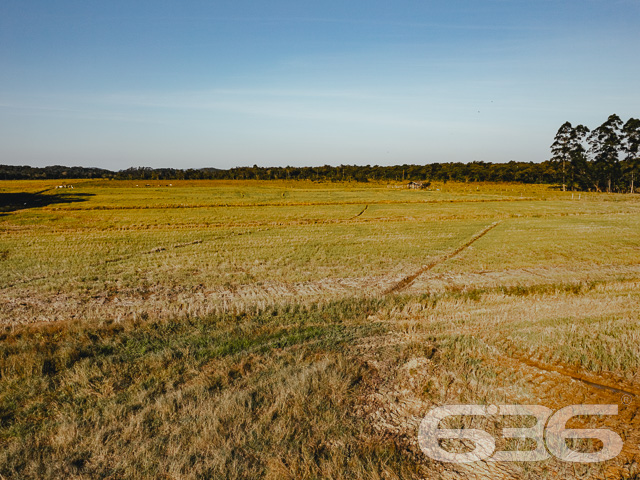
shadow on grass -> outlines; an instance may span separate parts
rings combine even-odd
[[[20,193],[0,193],[0,216],[9,212],[25,209],[42,207],[54,204],[71,203],[82,202],[87,201],[89,197],[94,196],[94,194],[82,193],[68,193],[44,194],[47,190],[34,193],[18,192]]]

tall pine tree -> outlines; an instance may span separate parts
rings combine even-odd
[[[625,153],[624,166],[625,164],[625,177],[629,180],[630,192],[634,194],[635,185],[640,168],[640,119],[630,118],[625,124],[622,129],[623,137],[623,149]]]
[[[621,150],[621,140],[622,134],[621,130],[623,123],[618,115],[613,114],[601,125],[592,131],[589,137],[590,151],[594,161],[594,169],[597,190],[601,191],[604,187],[609,192],[613,191],[616,187],[617,182],[621,181],[621,174],[619,154]]]
[[[566,170],[571,158],[570,159],[571,143],[571,138],[573,134],[573,128],[571,123],[567,121],[558,129],[553,143],[551,147],[552,156],[551,160],[560,164],[561,180],[563,191],[566,190]]]
[[[585,126],[581,124],[572,129],[569,145],[570,167],[570,182],[572,190],[578,189],[582,190],[586,190],[590,188],[592,181],[590,165],[588,161],[587,152],[584,146],[589,129]]]

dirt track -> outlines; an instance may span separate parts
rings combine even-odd
[[[500,354],[488,360],[509,378],[517,377],[517,385],[504,385],[501,389],[505,394],[503,404],[542,405],[555,410],[574,404],[614,404],[619,406],[618,415],[599,418],[587,425],[579,418],[574,428],[606,428],[618,433],[624,440],[623,452],[614,460],[591,467],[588,471],[581,466],[552,459],[543,463],[533,462],[524,471],[521,464],[489,462],[485,461],[468,464],[446,464],[429,461],[419,448],[417,432],[423,416],[434,406],[419,395],[421,385],[429,383],[429,371],[436,367],[428,357],[414,357],[400,365],[395,364],[394,351],[419,339],[414,335],[390,334],[386,336],[367,339],[357,346],[359,354],[366,359],[372,371],[368,392],[361,400],[360,414],[365,416],[377,432],[392,438],[405,451],[406,455],[424,466],[424,478],[459,479],[463,478],[486,479],[554,478],[630,478],[639,473],[640,453],[640,398],[637,391],[625,392],[608,385],[573,378],[583,376],[576,372],[559,373],[557,367],[535,366]]]
[[[375,373],[367,396],[362,399],[362,412],[373,424],[375,429],[393,437],[416,462],[425,464],[425,478],[431,478],[436,471],[439,478],[453,479],[464,478],[489,479],[503,478],[508,479],[551,477],[556,478],[636,478],[640,473],[640,388],[612,375],[607,376],[583,373],[564,365],[549,365],[529,358],[504,355],[493,349],[494,353],[488,361],[509,378],[518,377],[518,387],[503,385],[502,389],[505,393],[504,404],[531,404],[542,405],[555,410],[571,405],[589,404],[618,405],[618,416],[589,417],[590,424],[582,417],[578,418],[574,428],[607,428],[619,434],[624,442],[623,450],[617,458],[592,468],[584,468],[580,465],[555,461],[542,465],[534,463],[523,472],[521,465],[483,461],[470,464],[444,464],[426,461],[417,444],[417,431],[423,415],[433,407],[416,393],[421,385],[431,381],[426,373],[432,368],[430,357],[415,357],[399,367],[393,365],[393,356],[386,353],[390,348],[396,348],[420,340],[420,335],[395,335],[375,338],[358,346],[360,354],[366,358]],[[497,226],[497,222],[488,226],[459,248],[400,280],[383,294],[393,294],[412,286],[417,278],[456,255]],[[549,271],[540,272],[529,269],[517,272],[538,280],[549,280]],[[629,266],[606,266],[598,270],[633,270],[637,279],[638,270]],[[529,392],[525,397],[512,393],[519,390]],[[462,275],[455,283],[467,285]],[[481,272],[472,279],[476,281],[488,272]],[[425,279],[419,289],[423,291],[429,280]],[[431,340],[424,338],[425,344]],[[466,332],[453,332],[460,335]]]
[[[437,259],[431,263],[421,268],[417,271],[405,277],[382,294],[386,295],[396,293],[410,286],[416,279],[436,266],[455,256],[485,235],[502,222],[498,221],[493,223],[476,234],[468,241],[453,251]]]

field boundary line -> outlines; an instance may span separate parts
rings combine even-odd
[[[345,201],[307,202],[272,203],[268,202],[248,203],[223,203],[201,204],[162,204],[140,205],[101,205],[82,207],[51,207],[47,206],[42,208],[48,211],[82,211],[115,210],[154,210],[177,209],[187,209],[232,207],[241,208],[274,207],[311,206],[323,206],[360,205],[365,202],[354,200],[349,200]],[[533,197],[500,197],[496,196],[495,198],[480,198],[468,199],[460,198],[438,199],[413,199],[391,200],[374,200],[369,202],[370,204],[381,205],[426,204],[472,203],[509,202],[536,201],[547,201],[547,198]]]
[[[453,251],[445,255],[438,258],[430,264],[422,267],[414,273],[407,276],[382,293],[385,295],[396,293],[408,287],[414,282],[416,278],[430,270],[436,266],[452,258],[481,238],[501,223],[503,221],[496,221],[479,232],[474,235],[471,239]]]
[[[266,227],[271,228],[296,226],[365,223],[382,223],[405,222],[416,223],[425,221],[424,219],[406,216],[390,217],[361,217],[356,215],[348,218],[306,219],[283,221],[274,220],[266,221],[203,224],[195,223],[171,225],[171,230],[212,230],[232,228],[249,228]],[[534,219],[571,217],[615,215],[637,215],[638,211],[622,211],[620,212],[560,212],[541,215],[535,214],[503,214],[502,219]],[[129,231],[166,230],[169,225],[155,224],[156,225],[132,226],[122,226],[102,228],[99,232]],[[8,235],[28,231],[32,226],[22,227],[3,228],[0,224],[0,235]],[[81,227],[66,228],[52,227],[46,233],[84,232],[89,229]],[[437,217],[437,221],[481,220],[481,217],[465,217],[452,215]]]

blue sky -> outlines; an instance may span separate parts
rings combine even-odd
[[[400,1],[360,0],[188,1],[0,0],[0,163],[41,166],[55,164],[94,166],[116,169],[138,166],[195,168],[252,165],[390,164],[480,160],[496,162],[546,160],[557,128],[566,120],[595,127],[615,112],[624,119],[640,116],[640,0],[532,0]]]

